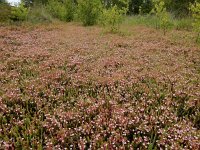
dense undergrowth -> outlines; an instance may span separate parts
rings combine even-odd
[[[200,113],[200,108],[198,104],[198,99],[191,99],[194,97],[185,93],[183,88],[178,90],[174,87],[174,83],[168,80],[159,83],[155,79],[146,77],[133,83],[126,80],[109,84],[102,84],[94,83],[89,81],[85,82],[74,81],[72,76],[68,74],[75,72],[75,66],[68,67],[64,66],[58,66],[61,70],[68,73],[60,73],[56,72],[54,76],[50,76],[47,78],[37,78],[38,72],[28,66],[31,65],[26,61],[19,63],[16,67],[11,64],[7,66],[9,72],[17,67],[17,72],[21,75],[12,79],[8,77],[1,77],[1,82],[5,84],[16,84],[8,90],[2,89],[1,94],[1,137],[4,142],[0,146],[9,146],[17,149],[40,148],[49,148],[53,147],[57,148],[89,149],[105,148],[112,149],[118,147],[129,149],[134,148],[150,149],[161,148],[198,149],[199,145]]]
[[[163,74],[162,81],[155,76],[151,76],[147,72],[145,76],[138,75],[138,77],[126,73],[122,79],[109,82],[101,82],[81,77],[80,62],[70,62],[68,56],[65,56],[68,51],[71,56],[76,51],[75,58],[80,57],[79,54],[90,49],[89,47],[84,50],[84,40],[78,45],[74,45],[72,39],[67,39],[75,46],[74,51],[66,50],[71,47],[64,37],[66,43],[61,42],[55,47],[56,42],[44,37],[44,33],[53,33],[53,40],[57,29],[47,29],[36,33],[29,31],[20,32],[21,29],[16,29],[12,29],[9,34],[5,33],[0,39],[3,44],[1,48],[0,71],[0,121],[0,147],[7,149],[11,148],[18,149],[82,149],[115,149],[119,148],[124,149],[198,149],[200,145],[199,141],[200,127],[199,82],[199,59],[198,55],[188,57],[187,63],[190,68],[179,81],[170,77],[166,74]],[[112,76],[112,73],[120,74],[117,70],[125,66],[124,71],[134,69],[126,67],[125,63],[114,61],[119,57],[110,58],[107,64],[103,65],[102,70],[95,74],[95,77],[103,77]],[[114,50],[124,54],[117,54],[125,60],[126,56],[137,57],[137,50],[134,55],[129,55],[131,43],[123,44],[123,40]],[[23,45],[23,40],[14,40],[15,32],[19,32],[23,35],[31,36],[32,40]],[[141,54],[138,59],[145,57],[143,61],[135,61],[140,63],[146,61],[147,64],[151,64],[151,54],[145,55],[145,50],[140,50]],[[89,58],[88,62],[82,62],[89,65],[98,60],[87,54]],[[28,51],[24,50],[33,42],[37,43],[36,48],[31,46]],[[145,69],[145,65],[139,65],[138,73]],[[175,47],[178,51],[182,61],[182,49]],[[113,51],[110,44],[110,49],[105,48],[104,51],[108,53]],[[87,33],[84,28],[78,33],[83,33],[84,38]],[[91,70],[86,69],[83,73],[89,75]],[[50,48],[48,41],[54,44],[55,48]],[[99,49],[92,49],[93,54],[98,53]],[[67,35],[76,32],[72,28],[72,31],[67,31]],[[89,39],[90,48],[94,43]],[[60,44],[64,46],[64,51],[59,47]],[[40,48],[41,43],[48,45]],[[160,47],[156,46],[160,52],[165,53],[165,51],[160,51]],[[170,65],[170,63],[165,61],[166,65]],[[107,53],[105,57],[111,57]],[[162,55],[159,59],[162,63]],[[62,55],[55,55],[55,52]],[[184,52],[185,57],[188,52]],[[142,44],[146,44],[143,40]]]
[[[124,17],[128,11],[128,1],[124,0],[120,1],[122,5],[113,5],[109,7],[98,0],[87,1],[79,0],[76,6],[73,0],[59,1],[51,0],[40,6],[35,4],[29,8],[23,6],[11,8],[5,3],[0,7],[5,9],[2,19],[4,26],[0,26],[0,138],[0,149],[104,149],[190,149],[195,150],[200,148],[200,59],[199,46],[193,42],[194,36],[193,30],[198,34],[199,20],[199,10],[195,4],[190,7],[194,9],[193,18],[187,18],[177,19],[167,12],[166,6],[162,3],[156,7],[154,14],[129,16]],[[98,27],[83,27],[75,23],[80,20],[84,26],[98,24],[109,30],[108,34],[102,34]],[[120,33],[120,25],[123,29],[127,28],[129,36],[123,36],[111,33]],[[74,21],[73,23],[65,23],[57,21]],[[164,30],[165,36],[156,30]]]

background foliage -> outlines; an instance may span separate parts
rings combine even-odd
[[[77,10],[78,16],[83,23],[83,25],[93,25],[97,22],[102,10],[102,5],[100,0],[79,0],[78,3],[78,8]]]
[[[197,37],[196,41],[198,41],[200,36],[200,3],[196,1],[195,3],[190,5],[190,9],[192,13],[192,16],[194,20],[193,21],[193,25],[194,29],[197,33]]]

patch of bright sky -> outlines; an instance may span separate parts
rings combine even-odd
[[[17,4],[22,0],[7,0],[7,2],[11,3],[13,5]]]

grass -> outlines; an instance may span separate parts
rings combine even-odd
[[[144,26],[156,28],[157,24],[159,21],[157,17],[149,15],[144,16],[140,15],[135,15],[137,16],[132,16],[126,17],[124,24],[133,26],[142,25]],[[180,30],[184,30],[191,31],[192,29],[192,20],[193,19],[189,18],[176,19],[171,16],[169,28],[171,29]]]
[[[4,149],[89,149],[132,149],[198,149],[200,145],[200,105],[199,100],[200,82],[199,61],[200,55],[199,46],[189,40],[184,40],[180,37],[172,40],[172,35],[193,36],[191,32],[173,30],[165,36],[159,31],[142,25],[145,21],[135,19],[131,17],[126,26],[129,35],[111,34],[102,34],[102,30],[98,27],[84,27],[71,23],[62,23],[46,25],[39,25],[31,29],[27,26],[19,27],[0,27],[0,69],[0,146]]]

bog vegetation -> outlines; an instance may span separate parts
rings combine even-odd
[[[187,149],[196,150],[200,149],[200,53],[199,49],[200,37],[200,0],[194,0],[22,0],[20,4],[12,6],[5,0],[0,0],[0,149],[86,149],[146,149],[150,150],[163,149]]]

